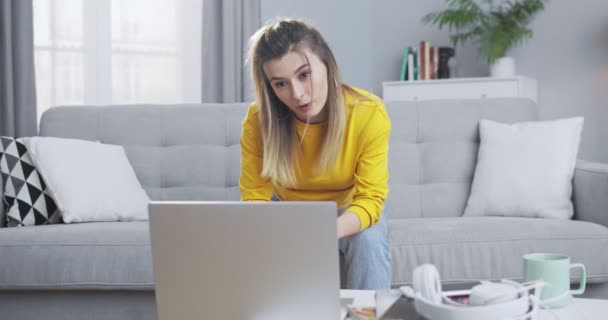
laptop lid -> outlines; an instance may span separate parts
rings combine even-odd
[[[149,208],[149,218],[158,316],[160,320],[181,319],[339,319],[339,257],[336,224],[336,205],[332,202],[151,202]]]

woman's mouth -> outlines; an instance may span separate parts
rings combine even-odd
[[[299,106],[298,105],[298,110],[305,112],[309,110],[310,108],[310,104],[304,104]]]

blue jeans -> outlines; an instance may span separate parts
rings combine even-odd
[[[341,289],[388,289],[391,285],[391,256],[388,241],[388,232],[386,212],[381,215],[379,222],[357,234],[339,240]]]

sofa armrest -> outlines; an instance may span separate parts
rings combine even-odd
[[[4,182],[2,177],[0,174],[0,228],[6,226],[6,221],[4,203],[3,196],[4,192],[3,188],[4,184]]]
[[[574,219],[597,223],[608,227],[608,164],[578,160],[575,169],[573,183],[573,198],[575,215]]]

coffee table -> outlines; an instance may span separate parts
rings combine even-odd
[[[597,320],[608,319],[608,300],[598,299],[575,298],[572,304],[565,308],[549,310],[541,310],[539,319],[542,320]],[[371,306],[375,305],[375,290],[340,290],[340,298],[354,298],[353,305],[358,306]]]
[[[608,317],[608,300],[601,299],[597,299],[575,298],[571,304],[565,308],[550,310],[542,310],[540,314],[540,320],[553,320],[561,319],[559,320],[576,319],[584,320],[607,319]]]

